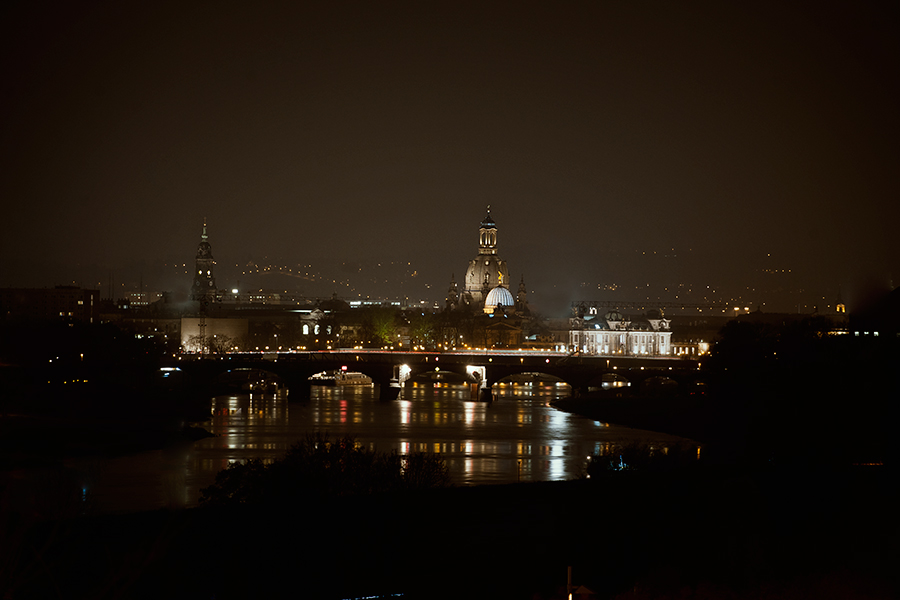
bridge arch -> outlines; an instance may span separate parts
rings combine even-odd
[[[680,389],[679,382],[673,378],[663,374],[650,376],[642,382],[640,386],[640,391],[643,395],[662,396],[675,395]]]
[[[589,385],[603,390],[626,388],[632,387],[632,380],[624,374],[617,371],[605,371],[598,377],[592,380]]]
[[[212,377],[213,389],[219,390],[226,388],[230,390],[240,389],[242,391],[275,391],[286,384],[276,372],[262,368],[252,367],[240,367],[223,371]]]
[[[562,378],[557,375],[543,372],[539,370],[525,371],[517,373],[512,373],[498,379],[495,383],[495,385],[502,383],[513,383],[517,384],[541,382],[549,381],[555,383],[566,383]]]
[[[476,383],[480,382],[480,378],[476,377],[466,370],[465,366],[459,366],[444,365],[427,368],[420,368],[410,371],[409,381],[418,382],[427,382],[466,383]]]
[[[238,368],[255,368],[276,374],[291,392],[291,398],[309,397],[309,376],[324,370],[337,370],[344,366],[349,370],[367,374],[380,388],[382,398],[386,389],[398,389],[390,381],[405,369],[411,376],[421,376],[425,373],[437,373],[449,382],[455,373],[464,381],[475,382],[474,372],[484,373],[478,387],[489,391],[493,385],[513,376],[525,376],[529,373],[540,373],[557,378],[571,387],[573,396],[588,392],[590,387],[602,387],[604,374],[612,372],[617,376],[607,380],[611,382],[624,380],[632,384],[620,386],[636,394],[645,380],[658,376],[677,381],[684,392],[703,376],[695,361],[622,357],[598,358],[528,353],[488,353],[356,352],[339,351],[272,354],[232,354],[173,361],[196,382],[211,382],[219,373]]]

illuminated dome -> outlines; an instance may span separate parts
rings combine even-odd
[[[503,306],[510,307],[516,305],[513,297],[509,290],[501,286],[497,286],[488,293],[485,303],[485,307]]]

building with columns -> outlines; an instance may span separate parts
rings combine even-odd
[[[582,354],[612,356],[672,356],[670,320],[664,318],[660,311],[653,310],[641,317],[634,318],[623,315],[617,311],[610,311],[601,316],[593,308],[591,313],[582,317],[575,317],[570,320],[569,343],[570,350]]]

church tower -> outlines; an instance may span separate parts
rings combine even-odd
[[[835,312],[842,315],[846,316],[846,306],[842,299],[840,287],[839,289],[835,307]]]
[[[205,219],[204,221],[201,238],[196,255],[193,283],[191,290],[191,300],[198,301],[205,304],[215,300],[216,292],[217,288],[215,283],[214,270],[215,263],[208,240],[207,227]]]
[[[458,286],[455,280],[455,275],[451,275],[451,280],[446,299],[446,308],[450,310],[456,309],[458,307],[460,300],[460,295]]]
[[[521,314],[526,315],[530,313],[527,300],[527,289],[524,280],[524,274],[521,278],[515,301],[515,309]]]

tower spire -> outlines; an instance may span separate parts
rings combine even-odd
[[[530,313],[527,300],[527,289],[524,280],[524,274],[522,274],[515,301],[516,310],[521,314],[525,314],[526,315]]]
[[[201,240],[197,249],[193,282],[191,293],[192,300],[200,301],[203,309],[216,297],[216,288],[214,272],[215,262],[208,239],[206,218],[204,218]]]

